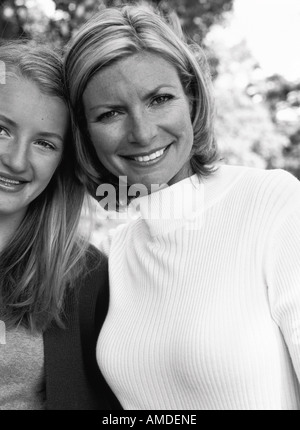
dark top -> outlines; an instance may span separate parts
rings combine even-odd
[[[68,295],[66,301],[66,328],[62,329],[54,325],[44,332],[45,369],[46,379],[46,409],[51,410],[113,410],[122,409],[119,403],[107,384],[100,371],[96,361],[96,344],[99,333],[107,312],[109,296],[107,259],[94,249],[88,259],[86,275],[79,280]]]

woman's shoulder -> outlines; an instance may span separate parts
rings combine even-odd
[[[273,169],[265,169],[253,167],[225,165],[221,167],[224,176],[230,176],[233,178],[238,178],[240,183],[244,186],[248,185],[252,189],[265,191],[268,190],[280,195],[284,192],[285,195],[296,193],[300,197],[299,193],[300,191],[300,182],[294,175],[287,171],[279,168]]]
[[[249,166],[233,165],[225,164],[219,167],[224,175],[229,175],[233,176],[242,175],[248,178],[256,179],[264,179],[268,178],[276,179],[289,182],[293,182],[299,185],[299,181],[294,175],[287,171],[281,168],[267,169],[257,167]]]
[[[272,213],[273,217],[280,219],[300,208],[300,181],[292,174],[282,169],[264,169],[252,167],[224,166],[224,170],[229,174],[234,176],[234,171],[237,179],[234,186],[232,187],[233,191],[238,198],[239,203],[252,208],[256,208],[263,216],[267,216]],[[238,172],[242,173],[239,176]]]
[[[300,197],[300,181],[293,175],[289,172],[285,170],[281,169],[263,169],[249,168],[246,175],[247,175],[248,180],[251,180],[257,184],[257,188],[262,192],[267,194],[271,194],[277,199],[289,200],[290,199],[295,199],[299,201]]]
[[[215,201],[229,201],[226,199],[230,198],[231,204],[235,201],[237,205],[243,206],[249,210],[257,209],[261,214],[278,214],[283,217],[285,213],[290,213],[300,207],[300,181],[292,174],[282,169],[265,169],[245,166],[225,165],[220,165],[217,170],[210,186],[211,195],[216,196]]]
[[[277,180],[279,181],[299,183],[299,181],[296,177],[286,170],[285,170],[281,168],[267,169],[252,167],[246,167],[245,170],[247,174],[247,175],[264,179],[265,178],[272,178],[272,180]]]

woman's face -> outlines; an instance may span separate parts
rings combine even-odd
[[[68,127],[69,115],[67,108],[63,101],[56,97],[43,94],[35,84],[25,78],[8,77],[5,84],[0,84],[0,216],[18,216],[22,218],[29,204],[44,191],[58,166],[62,157],[64,142]]]
[[[151,53],[142,53],[130,56],[117,62],[97,73],[88,84],[83,96],[84,107],[89,134],[100,161],[108,170],[116,176],[126,176],[128,185],[143,184],[150,190],[151,184],[173,184],[191,175],[190,162],[190,155],[193,142],[193,131],[190,114],[190,101],[185,93],[175,67],[158,55]]]

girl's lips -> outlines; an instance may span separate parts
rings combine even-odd
[[[22,183],[29,182],[29,181],[22,177],[16,177],[6,174],[2,174],[0,171],[0,181],[6,182],[7,183],[18,184]]]
[[[7,192],[18,192],[22,190],[25,186],[27,182],[23,181],[19,181],[11,179],[5,178],[7,177],[0,176],[0,189]]]

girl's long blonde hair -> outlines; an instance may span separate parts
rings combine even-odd
[[[84,266],[87,243],[78,233],[78,226],[85,194],[83,187],[75,176],[76,163],[69,131],[65,144],[61,162],[46,189],[30,205],[24,218],[13,236],[0,254],[0,319],[4,320],[7,326],[15,326],[20,324],[33,330],[44,330],[52,320],[63,326],[64,299],[67,289],[71,287]],[[26,41],[2,42],[0,44],[0,59],[5,65],[5,72],[20,76],[35,83],[44,94],[61,98],[67,104],[65,91],[62,78],[62,62],[60,53],[56,52],[51,48]]]

